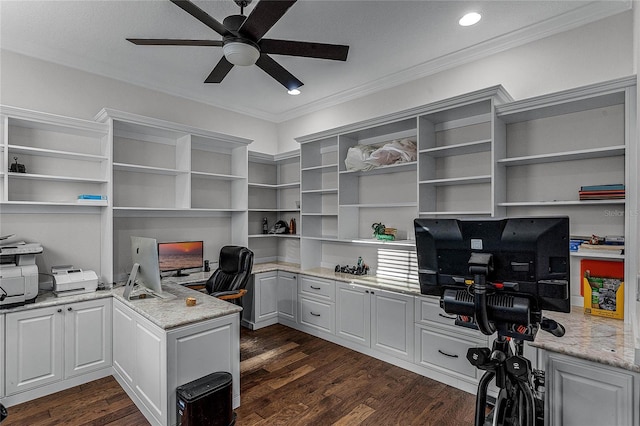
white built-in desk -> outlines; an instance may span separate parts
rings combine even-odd
[[[240,355],[239,314],[242,308],[175,283],[164,281],[162,290],[169,298],[150,298],[127,301],[122,296],[124,287],[73,296],[56,297],[50,292],[40,293],[35,303],[0,311],[0,401],[8,407],[112,374],[152,425],[176,425],[175,391],[178,386],[217,371],[231,372],[233,379],[233,407],[240,405],[240,388],[239,373]],[[196,305],[189,308],[184,300],[188,297],[195,297]],[[192,274],[188,278],[199,278]]]

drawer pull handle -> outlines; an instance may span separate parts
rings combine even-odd
[[[322,288],[320,287],[310,286],[311,289],[315,290],[319,290]]]
[[[319,317],[322,315],[312,312],[311,310],[310,314],[313,316]]]
[[[450,354],[446,353],[439,349],[438,351],[439,353],[448,357],[454,358],[458,358],[459,356],[455,354]]]
[[[438,315],[443,318],[448,319],[455,320],[456,318],[455,316],[453,317],[445,315],[441,313],[438,314]]]

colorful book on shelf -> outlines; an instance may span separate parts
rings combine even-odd
[[[81,194],[76,197],[80,200],[107,200],[107,196],[106,195],[92,194]]]
[[[626,185],[622,184],[606,184],[604,185],[591,185],[581,186],[580,192],[581,191],[599,191],[620,190],[624,190]]]
[[[612,190],[590,191],[579,191],[579,196],[580,200],[586,200],[609,199],[625,199],[625,189],[622,190]]]

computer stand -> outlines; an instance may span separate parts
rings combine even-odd
[[[134,300],[141,299],[152,298],[169,299],[174,297],[163,293],[161,294],[157,293],[145,287],[135,284],[140,266],[138,263],[135,263],[132,268],[131,272],[125,285],[125,288],[123,294],[123,298],[126,300]]]

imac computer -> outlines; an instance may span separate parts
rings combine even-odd
[[[203,241],[184,241],[182,242],[164,242],[158,243],[159,269],[161,274],[165,274],[175,272],[175,276],[189,276],[189,270],[193,271],[197,270],[198,272],[202,270],[204,260],[203,253]]]
[[[164,298],[161,285],[161,281],[156,240],[152,238],[139,237],[131,236],[131,241],[132,259],[134,264],[126,284],[123,296],[127,300],[142,298],[149,296],[154,296]]]

